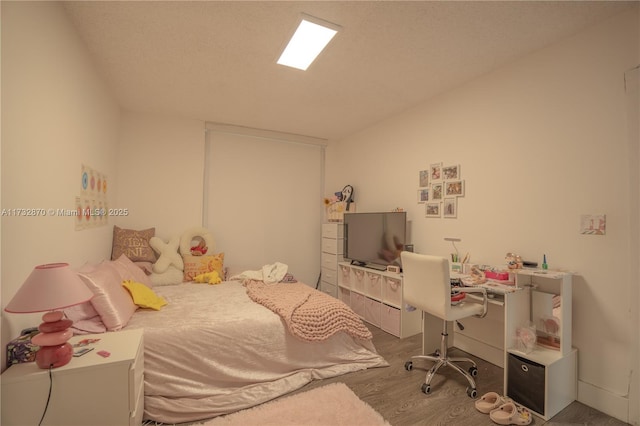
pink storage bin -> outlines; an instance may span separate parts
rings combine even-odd
[[[485,274],[486,278],[491,279],[504,281],[508,281],[509,277],[509,273],[507,272],[503,272],[485,271]]]

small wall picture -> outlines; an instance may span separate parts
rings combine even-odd
[[[431,199],[432,201],[441,200],[443,199],[444,191],[443,183],[432,183],[431,186]]]
[[[457,216],[457,198],[453,197],[451,198],[445,198],[443,204],[443,217],[448,218],[456,218]]]
[[[419,187],[424,188],[422,187],[427,187],[429,182],[429,170],[421,170],[419,173]]]
[[[444,187],[444,195],[448,197],[451,196],[464,196],[464,180],[453,180],[445,182]]]
[[[441,217],[441,213],[440,212],[441,208],[441,204],[438,202],[426,202],[425,205],[425,216],[428,217]]]
[[[442,176],[444,180],[459,180],[460,178],[460,166],[458,165],[452,165],[450,166],[446,166],[442,168]]]
[[[580,233],[587,235],[606,235],[606,215],[599,215],[585,214],[581,215],[580,228]]]
[[[418,203],[423,203],[429,200],[429,190],[427,189],[419,189],[418,192]]]
[[[430,165],[429,174],[429,175],[431,181],[435,181],[442,180],[442,163],[435,163]]]

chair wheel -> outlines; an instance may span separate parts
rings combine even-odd
[[[424,383],[421,388],[422,392],[426,394],[429,394],[431,391],[431,386],[428,384]]]
[[[470,367],[468,371],[469,373],[472,377],[476,377],[478,375],[478,371],[477,367],[473,366],[471,367]]]
[[[469,386],[466,390],[467,395],[471,398],[476,398],[477,396],[477,391],[475,388],[471,388]]]
[[[412,361],[407,361],[404,366],[407,371],[411,371],[413,369],[413,365]]]

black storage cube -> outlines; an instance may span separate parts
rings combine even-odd
[[[514,401],[537,413],[545,415],[545,366],[513,354],[509,354],[508,361],[507,396],[511,397]]]

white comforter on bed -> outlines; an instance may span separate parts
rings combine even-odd
[[[144,328],[145,366],[144,376],[145,384],[145,419],[168,423],[178,423],[204,419],[250,407],[272,399],[299,388],[312,380],[331,377],[368,368],[389,365],[378,355],[371,341],[357,340],[341,332],[322,342],[304,342],[287,333],[281,318],[270,310],[250,300],[241,282],[227,281],[218,285],[196,284],[183,284],[153,288],[157,294],[163,296],[169,303],[159,311],[138,310],[125,328]]]

